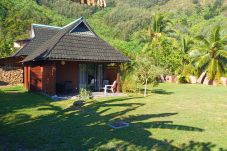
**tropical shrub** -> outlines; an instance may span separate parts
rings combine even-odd
[[[177,82],[180,83],[189,83],[190,81],[190,80],[187,76],[181,75],[180,74],[177,78]]]
[[[121,86],[123,94],[124,93],[134,93],[138,92],[138,85],[136,81],[135,77],[128,75],[124,80],[123,79],[121,83],[123,84]]]
[[[82,89],[84,88],[80,89],[79,96],[81,99],[90,99],[92,95],[91,91],[90,91],[86,89]]]

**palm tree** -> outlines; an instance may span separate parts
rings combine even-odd
[[[171,26],[172,22],[170,20],[166,19],[163,15],[157,14],[153,16],[152,19],[152,24],[153,25],[149,26],[148,30],[149,36],[151,40],[159,39],[164,32],[166,34],[174,32],[174,30],[167,29],[170,24]]]
[[[188,39],[182,36],[181,39],[181,48],[183,55],[182,61],[184,65],[189,64],[190,63],[190,59],[189,52],[191,50],[192,46],[194,43],[191,39]]]
[[[227,50],[225,50],[225,46],[227,45],[227,36],[223,37],[221,37],[220,30],[221,30],[220,26],[216,26],[211,32],[209,35],[209,38],[207,38],[201,35],[197,36],[196,39],[199,40],[200,44],[196,49],[191,52],[191,55],[194,56],[194,61],[197,68],[200,72],[207,72],[209,80],[213,81],[214,80],[219,80],[220,76],[225,73],[226,62],[227,56]]]
[[[152,16],[152,20],[151,24],[148,28],[148,32],[141,34],[141,36],[146,42],[146,43],[142,51],[144,52],[145,51],[149,50],[148,48],[153,45],[159,45],[159,41],[162,35],[164,34],[175,33],[175,31],[168,28],[170,24],[171,26],[172,24],[172,22],[168,19],[165,18],[164,15],[158,14],[156,14]]]

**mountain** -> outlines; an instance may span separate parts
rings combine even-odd
[[[141,51],[146,43],[146,38],[147,29],[151,22],[151,16],[158,13],[162,13],[173,22],[173,29],[178,31],[179,34],[188,36],[189,35],[193,36],[199,33],[206,34],[209,29],[218,24],[221,24],[226,34],[227,30],[226,9],[224,9],[227,2],[223,0],[157,0],[106,0],[108,6],[104,9],[94,6],[90,6],[69,0],[57,0],[53,1],[45,0],[1,0],[0,5],[0,56],[7,56],[11,54],[15,51],[12,47],[12,43],[14,40],[28,37],[28,31],[30,28],[31,23],[47,24],[60,26],[64,25],[81,16],[84,16],[98,34],[100,36],[106,40],[112,45],[120,50],[130,56],[133,52],[137,52]]]

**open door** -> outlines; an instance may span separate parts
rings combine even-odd
[[[79,89],[83,89],[82,88],[86,89],[87,74],[86,71],[86,64],[79,64]]]
[[[86,88],[84,89],[88,89],[92,91],[99,91],[102,86],[103,76],[103,65],[89,64],[79,64],[79,89]]]

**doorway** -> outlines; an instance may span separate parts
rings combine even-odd
[[[101,64],[79,64],[79,89],[83,89],[81,88],[87,89],[91,91],[99,91],[102,86],[103,76],[103,65]]]

